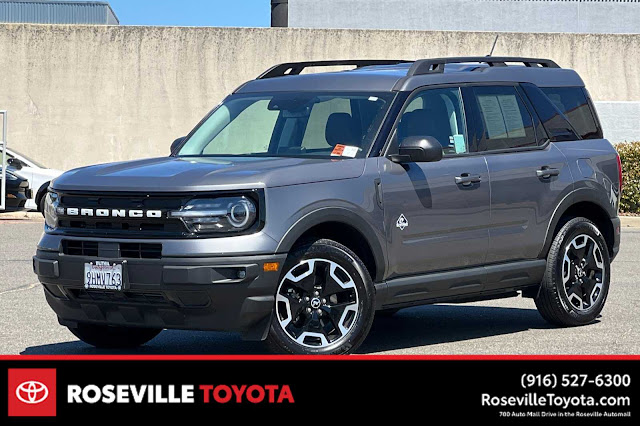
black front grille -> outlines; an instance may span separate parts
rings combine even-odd
[[[104,250],[109,255],[102,255],[109,258],[115,257],[134,259],[160,259],[162,256],[162,244],[150,243],[118,243],[119,254],[111,252],[106,249]],[[62,240],[62,248],[63,254],[73,256],[100,257],[100,243],[92,241],[72,240]]]
[[[89,209],[93,212],[100,209],[104,209],[110,212],[117,209],[123,211],[140,210],[144,211],[157,210],[162,212],[161,217],[147,217],[137,218],[129,217],[97,216],[81,215],[75,216],[63,215],[59,216],[57,231],[69,235],[138,238],[160,238],[183,237],[190,234],[180,219],[168,218],[168,212],[178,210],[193,197],[189,194],[178,195],[128,194],[97,194],[64,192],[60,194],[59,207],[66,208]]]
[[[98,242],[86,241],[67,240],[63,240],[62,245],[63,253],[67,255],[85,256],[92,257],[97,257],[99,253]]]
[[[129,233],[142,234],[150,232],[179,233],[186,230],[180,220],[167,220],[168,223],[146,223],[142,221],[132,219],[107,221],[91,218],[70,220],[68,219],[59,219],[59,229],[77,230],[82,233],[84,231],[104,231],[107,233],[119,233],[124,232]]]
[[[157,259],[161,258],[162,250],[162,244],[136,243],[120,243],[120,256],[124,258],[151,259]]]

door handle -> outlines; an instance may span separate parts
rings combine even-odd
[[[375,187],[376,201],[378,205],[382,210],[383,208],[383,194],[381,184],[381,180],[379,179],[375,179],[374,181]]]
[[[465,186],[469,186],[474,183],[480,183],[481,181],[481,176],[479,175],[472,175],[468,173],[464,173],[459,176],[456,176],[455,179],[456,184],[457,184]]]
[[[558,176],[560,173],[560,169],[550,168],[547,166],[543,166],[542,168],[536,171],[537,176],[540,178],[547,179],[553,176]]]

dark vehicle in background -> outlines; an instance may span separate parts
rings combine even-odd
[[[516,296],[532,298],[542,316],[557,327],[590,324],[602,313],[610,285],[610,262],[618,254],[620,239],[618,209],[622,185],[620,158],[603,133],[585,85],[577,73],[550,60],[512,57],[468,57],[401,61],[359,60],[289,63],[276,66],[243,85],[212,111],[188,136],[174,141],[169,157],[91,166],[70,171],[52,181],[45,203],[45,228],[33,263],[47,300],[62,324],[83,341],[99,347],[135,347],[150,340],[165,328],[238,331],[247,339],[264,340],[277,352],[300,354],[344,354],[356,350],[368,334],[376,312],[386,314],[415,305],[475,301]],[[343,72],[302,73],[307,67],[356,66]]]
[[[6,187],[5,208],[4,212],[11,212],[27,210],[26,206],[27,200],[33,196],[27,180],[14,174],[8,169],[6,173],[7,182]],[[2,179],[0,174],[0,186],[2,183]],[[4,211],[0,211],[1,214]]]

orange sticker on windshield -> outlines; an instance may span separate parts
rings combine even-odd
[[[341,156],[353,158],[358,154],[359,148],[358,148],[354,146],[349,146],[340,144],[336,144],[331,154],[331,156]]]
[[[342,156],[346,147],[347,146],[340,144],[336,144],[338,145],[335,145],[333,150],[331,154],[331,156]]]

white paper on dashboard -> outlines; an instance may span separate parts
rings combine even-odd
[[[495,95],[478,95],[478,101],[484,118],[488,139],[496,139],[508,137],[505,124],[498,99]]]
[[[478,99],[485,123],[489,139],[512,138],[526,137],[522,116],[515,95],[479,95]]]
[[[502,111],[508,135],[511,138],[526,137],[522,117],[517,100],[515,95],[499,95],[498,100]]]

